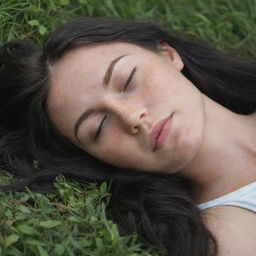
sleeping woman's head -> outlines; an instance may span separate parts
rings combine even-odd
[[[171,255],[214,255],[214,239],[203,223],[198,210],[187,193],[188,183],[174,174],[191,161],[198,151],[204,135],[205,121],[205,100],[210,98],[235,112],[242,114],[252,113],[256,108],[255,94],[252,89],[255,83],[254,66],[225,56],[211,48],[174,37],[156,26],[146,23],[128,22],[97,18],[87,18],[74,21],[55,31],[45,40],[42,48],[25,41],[9,42],[0,49],[0,122],[4,131],[0,140],[0,167],[21,174],[25,179],[5,188],[16,190],[28,185],[40,191],[48,191],[53,180],[59,173],[78,180],[99,182],[106,181],[110,183],[112,196],[108,209],[109,216],[119,224],[125,233],[138,232],[144,240],[165,250]],[[36,158],[39,162],[40,171],[34,169],[33,162]]]
[[[130,43],[118,42],[105,44],[101,43],[78,47],[67,52],[49,67],[49,77],[47,103],[48,112],[51,119],[58,130],[75,145],[99,159],[118,167],[150,171],[158,170],[167,173],[173,173],[190,161],[197,151],[202,138],[204,121],[203,112],[203,103],[201,94],[195,86],[181,74],[183,63],[177,52],[163,41],[155,52]],[[159,137],[162,126],[164,128]]]

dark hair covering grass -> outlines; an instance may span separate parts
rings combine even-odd
[[[255,69],[256,65],[237,58],[226,56],[216,50],[206,46],[177,38],[154,25],[146,23],[128,22],[117,20],[97,18],[84,18],[69,23],[54,32],[45,40],[43,47],[39,47],[26,40],[10,42],[2,46],[0,52],[0,122],[1,126],[0,151],[0,167],[13,173],[20,175],[22,179],[15,183],[1,188],[2,191],[12,190],[16,191],[28,186],[33,190],[43,192],[52,191],[54,178],[60,174],[77,180],[81,182],[100,182],[107,181],[110,185],[111,199],[107,208],[107,215],[119,224],[120,230],[125,234],[137,232],[145,244],[155,245],[163,250],[165,255],[180,256],[197,256],[216,255],[217,251],[216,241],[204,224],[199,211],[189,196],[189,182],[179,176],[144,172],[117,168],[99,161],[74,146],[56,130],[48,116],[46,102],[49,76],[49,66],[59,59],[68,51],[78,46],[97,43],[114,42],[129,42],[153,51],[157,51],[157,46],[163,41],[175,48],[180,55],[184,63],[183,74],[197,86],[203,93],[232,111],[242,114],[250,114],[256,109],[256,80]],[[39,163],[39,169],[32,166],[35,158]]]

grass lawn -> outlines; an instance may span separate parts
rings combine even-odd
[[[68,20],[83,16],[101,16],[154,22],[172,31],[187,35],[210,44],[227,53],[239,55],[248,58],[256,59],[256,0],[114,0],[2,0],[0,4],[0,43],[16,39],[29,38],[38,43],[42,42],[43,37],[54,28]],[[95,256],[106,255],[121,256],[154,256],[162,254],[154,248],[143,248],[136,234],[129,236],[121,236],[116,225],[105,217],[105,207],[110,197],[106,183],[100,185],[90,184],[83,185],[60,176],[55,183],[56,193],[42,194],[32,192],[27,189],[23,192],[5,193],[0,192],[0,256],[30,256],[34,255],[45,256],[66,256],[79,255],[84,256],[88,255]],[[0,184],[6,184],[12,181],[13,177],[4,171],[0,171]]]

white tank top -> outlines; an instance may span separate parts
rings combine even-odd
[[[214,208],[220,206],[236,206],[250,210],[254,212],[256,212],[256,182],[247,185],[239,189],[220,197],[210,201],[204,203],[198,204],[198,206],[200,210],[204,210],[210,208]]]

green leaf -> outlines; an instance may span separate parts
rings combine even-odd
[[[77,240],[72,238],[71,240],[70,238],[70,243],[76,248],[82,250],[82,246],[81,245]]]
[[[47,30],[45,26],[41,25],[39,27],[39,32],[41,35],[45,35],[47,32]]]
[[[23,196],[19,199],[23,202],[25,202],[29,200],[30,198],[31,197],[27,194],[23,193]]]
[[[102,239],[97,237],[95,239],[97,248],[101,251],[105,250],[104,249],[104,244]]]
[[[85,239],[81,241],[81,245],[84,247],[88,247],[92,245],[93,243],[93,239],[89,238]]]
[[[54,252],[56,256],[60,256],[63,255],[64,251],[65,253],[65,246],[61,244],[56,244],[54,249],[53,252]]]
[[[91,216],[90,219],[93,223],[94,222],[98,221],[98,218],[95,216]]]
[[[5,250],[5,254],[0,254],[1,255],[16,256],[23,256],[25,255],[21,253],[20,250],[19,250],[13,246],[12,246],[10,247],[9,247]]]
[[[38,251],[40,256],[49,256],[47,252],[48,251],[46,251],[40,246],[38,246]]]
[[[28,23],[29,25],[34,26],[40,26],[40,24],[38,20],[34,19],[35,20],[30,20]]]
[[[14,217],[16,221],[18,221],[22,220],[27,219],[27,215],[23,213],[19,213]]]
[[[67,219],[72,222],[79,223],[84,222],[84,219],[80,217],[74,216],[72,216]]]
[[[5,214],[6,217],[11,218],[13,217],[13,214],[11,210],[9,209],[7,209],[4,214]]]
[[[194,15],[194,16],[200,19],[206,23],[209,24],[212,22],[204,15],[201,13],[197,12],[192,14]]]
[[[37,232],[34,228],[27,225],[21,225],[17,226],[18,230],[23,233],[29,235],[34,234],[38,233]]]
[[[100,192],[102,193],[106,193],[107,189],[107,184],[108,183],[104,182],[100,185]]]
[[[5,243],[5,248],[9,247],[11,245],[14,243],[15,243],[19,240],[19,236],[15,234],[11,235],[6,238],[5,237],[4,245]]]
[[[118,241],[119,237],[119,232],[116,224],[113,224],[111,227],[111,238],[114,244],[115,243]]]
[[[26,239],[25,242],[26,244],[36,246],[43,246],[47,245],[47,244],[35,239]]]
[[[49,221],[44,221],[39,223],[39,225],[45,228],[52,228],[57,226],[61,224],[61,222],[60,221],[48,220]]]
[[[28,207],[24,206],[25,205],[20,205],[19,208],[20,211],[24,213],[31,213],[31,212]]]
[[[59,0],[60,4],[62,5],[66,5],[70,4],[70,1],[68,0]]]

